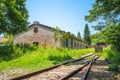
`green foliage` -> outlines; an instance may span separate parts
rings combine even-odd
[[[96,33],[92,35],[91,34],[91,38],[92,44],[97,45],[95,44],[99,42],[102,43],[106,43],[107,41],[107,39],[105,35],[101,35],[104,33],[102,32],[98,32]]]
[[[95,0],[97,1],[93,4],[93,8],[89,11],[89,15],[85,16],[85,19],[90,22],[96,21],[101,22],[100,26],[98,22],[98,26],[93,27],[96,29],[99,29],[101,32],[103,29],[103,33],[104,32],[107,39],[107,42],[111,44],[113,47],[113,49],[120,52],[120,39],[119,35],[120,37],[119,31],[120,33],[120,16],[119,18],[120,14],[120,8],[118,7],[120,7],[119,3],[120,5],[120,0]],[[106,27],[105,28],[105,29],[102,28]]]
[[[3,46],[0,46],[0,60],[1,58],[0,62],[2,60],[8,60],[12,59],[12,56],[14,53],[13,40],[13,38],[10,34],[9,39],[10,40],[8,40],[4,42],[3,41]]]
[[[90,45],[91,43],[90,33],[88,25],[86,23],[84,31],[84,39],[87,44]]]
[[[54,33],[54,38],[56,42],[60,37],[60,28],[57,26],[56,28],[52,28],[52,29]]]
[[[62,32],[62,34],[61,41],[65,41],[71,34],[70,32]],[[73,36],[74,36],[74,35],[73,34]]]
[[[75,35],[70,33],[71,32],[67,32],[60,30],[61,29],[57,26],[56,28],[52,28],[52,29],[54,33],[54,37],[55,41],[59,40],[60,38],[61,41],[65,41],[67,38],[71,36],[71,37],[75,37],[76,39],[76,36]],[[80,39],[81,35],[79,35],[79,37]],[[80,32],[78,33],[80,34]]]
[[[17,68],[22,68],[27,69],[31,71],[36,70],[47,67],[57,64],[59,64],[63,62],[71,59],[78,58],[84,55],[89,53],[94,52],[94,49],[90,49],[76,50],[71,50],[63,48],[52,48],[54,47],[48,48],[41,47],[39,48],[35,48],[35,50],[31,51],[27,51],[23,54],[24,53],[19,53],[22,55],[20,56],[8,61],[4,61],[4,60],[0,62],[0,71],[2,71],[6,69]]]
[[[114,20],[114,21],[119,18],[116,17],[120,15],[120,8],[118,7],[120,7],[119,3],[120,5],[120,0],[96,0],[94,4],[93,3],[93,7],[89,12],[90,15],[85,16],[85,19],[90,22],[96,21],[100,19],[105,19],[108,23],[110,20]]]
[[[73,34],[72,34],[69,32],[61,31],[59,27],[57,26],[56,28],[52,28],[52,29],[54,33],[54,37],[55,41],[59,40],[60,38],[61,41],[65,41],[70,35],[73,36],[75,35]]]
[[[113,71],[118,71],[118,65],[120,64],[114,63],[110,65],[108,70]]]
[[[28,28],[26,27],[28,23],[27,21],[28,17],[28,13],[26,9],[25,4],[26,0],[0,0],[0,27],[1,25],[0,31],[0,35],[2,33],[6,33],[13,34],[13,35],[22,31],[24,31]]]
[[[24,45],[25,46],[21,45],[13,45],[13,38],[10,34],[9,36],[9,40],[8,40],[4,42],[3,41],[3,46],[0,46],[0,62],[4,61],[8,61],[16,58],[22,55],[27,52],[28,53],[30,51],[36,50],[38,48],[36,46]]]
[[[98,25],[94,26],[91,26],[95,29],[94,30],[102,31],[105,27],[105,23],[103,22],[98,22]]]
[[[22,55],[24,55],[24,54],[37,49],[35,48],[37,47],[31,46],[15,46],[9,45],[7,46],[0,46],[0,53],[1,51],[0,56],[0,62],[4,61],[8,61],[19,57]]]
[[[1,47],[0,45],[0,62],[3,60],[9,61],[8,60],[12,59],[13,50],[14,49],[8,46],[5,46]]]
[[[112,46],[112,49],[120,52],[120,32],[119,34],[120,30],[120,24],[116,25],[112,26],[114,27],[110,27],[110,26],[106,28],[104,32],[105,36],[107,36],[107,40],[109,44],[110,42]]]
[[[78,32],[77,37],[79,39],[81,39],[81,35],[80,32]]]
[[[102,54],[102,58],[103,57],[109,60],[109,62],[110,60],[112,64],[110,65],[109,70],[118,71],[120,71],[119,67],[120,65],[120,52],[119,52],[112,50],[111,51],[111,46],[109,47],[105,50],[104,51]]]

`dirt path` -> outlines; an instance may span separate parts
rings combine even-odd
[[[109,66],[106,61],[102,58],[99,58],[94,64],[92,67],[91,71],[90,72],[87,80],[120,80],[120,74],[115,72],[109,71],[107,70]]]

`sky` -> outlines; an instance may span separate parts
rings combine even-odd
[[[51,27],[55,27],[57,26],[62,30],[67,31],[65,32],[70,32],[76,35],[79,31],[80,33],[83,38],[85,24],[87,23],[89,27],[91,34],[93,34],[97,31],[94,31],[94,30],[91,26],[95,25],[95,23],[89,23],[84,20],[84,16],[89,14],[89,10],[92,9],[92,4],[96,1],[94,0],[27,0],[26,5],[26,7],[29,13],[29,17],[28,20],[30,23],[31,24],[35,21],[39,21],[40,25],[41,24],[47,25]]]

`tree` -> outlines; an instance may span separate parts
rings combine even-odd
[[[91,36],[91,40],[93,44],[94,45],[95,45],[99,42],[102,43],[106,43],[106,37],[104,35],[102,36],[101,37],[102,33],[103,32],[98,32],[92,35]]]
[[[106,22],[110,23],[108,22],[112,20],[116,22],[118,19],[119,14],[120,16],[120,8],[118,7],[120,7],[119,3],[120,5],[120,0],[96,0],[95,4],[93,4],[93,6],[92,10],[89,11],[90,15],[86,16],[85,17],[86,20],[90,22],[96,21],[101,19],[105,20],[109,20]]]
[[[28,13],[26,8],[25,5],[26,0],[0,0],[0,34],[3,33],[8,33],[13,35],[19,33],[19,32],[27,30],[27,26],[28,22],[27,23],[28,17]]]
[[[120,16],[119,18],[120,14],[120,7],[119,3],[120,5],[120,0],[95,0],[97,1],[93,4],[93,8],[89,11],[89,15],[85,16],[85,20],[90,21],[88,22],[99,21],[105,24],[103,25],[105,26],[103,30],[104,34],[107,38],[107,42],[108,42],[115,48],[113,49],[120,52],[120,32],[119,34],[120,30]],[[100,28],[100,26],[98,26],[95,28]]]
[[[89,45],[91,44],[90,32],[88,26],[88,24],[85,25],[84,34],[84,38],[85,42]]]
[[[80,32],[78,32],[77,37],[77,38],[81,39],[81,35]]]
[[[57,39],[58,41],[60,37],[60,29],[57,25],[54,29],[53,27],[52,29],[54,33],[54,37],[56,43]]]
[[[54,39],[55,39],[55,43],[60,40],[62,42],[63,45],[66,45],[66,42],[68,38],[71,35],[71,36],[74,36],[74,35],[71,35],[71,33],[70,32],[61,31],[60,28],[58,26],[56,28],[52,28],[53,31],[54,32]],[[56,45],[56,44],[55,45]]]

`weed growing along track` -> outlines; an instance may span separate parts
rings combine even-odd
[[[0,72],[1,70],[0,78],[0,80],[2,75],[2,79],[12,78],[13,77],[22,75],[27,73],[32,72],[36,70],[42,69],[50,66],[62,63],[66,61],[71,60],[76,58],[80,58],[80,57],[89,53],[94,52],[94,49],[88,49],[76,50],[72,50],[61,48],[39,48],[35,50],[30,52],[27,52],[19,57],[16,58],[8,61],[2,61],[0,64]],[[8,72],[11,70],[15,70],[13,71],[11,72],[13,73],[8,74]],[[17,72],[13,72],[16,70],[14,69],[17,69]],[[19,71],[18,69],[22,70],[21,69],[24,71]]]
[[[43,79],[47,80],[45,79],[50,80],[65,80],[69,78],[73,75],[80,71],[81,69],[82,71],[82,67],[83,68],[89,64],[91,65],[94,61],[93,60],[95,59],[93,59],[89,61],[90,58],[88,57],[93,57],[93,54],[91,54],[89,55],[76,60],[67,62],[60,65],[58,65],[48,68],[41,70],[28,74],[22,76],[12,79],[13,80],[21,80],[19,79],[30,80],[28,79],[33,80],[45,80]],[[90,67],[87,68],[90,70]],[[88,71],[87,72],[88,74]]]

